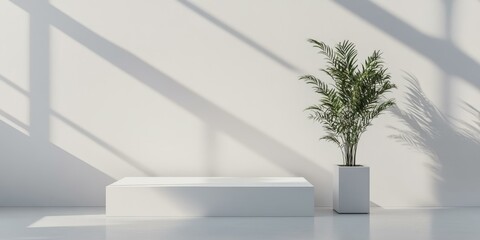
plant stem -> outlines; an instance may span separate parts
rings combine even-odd
[[[356,166],[356,156],[358,143],[354,145],[353,156],[353,166]]]

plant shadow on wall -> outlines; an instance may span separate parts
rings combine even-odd
[[[58,114],[50,111],[48,95],[49,77],[49,26],[54,27],[111,64],[157,92],[159,94],[197,117],[217,131],[227,134],[257,154],[295,175],[305,177],[321,189],[330,188],[330,175],[327,171],[299,153],[221,108],[214,103],[197,94],[169,76],[125,49],[99,35],[72,18],[46,1],[37,1],[15,0],[11,2],[29,13],[32,25],[30,40],[31,48],[31,70],[37,73],[31,72],[32,91],[38,99],[33,98],[31,108],[34,118],[32,124],[40,122],[33,128],[43,130],[42,140],[48,145],[48,118],[52,115],[58,118],[67,124],[74,123],[72,120],[66,121]],[[93,186],[84,186],[88,188],[93,188],[103,195],[103,189],[108,181],[99,181],[89,180]],[[322,201],[325,205],[331,200],[331,196],[326,193],[321,194],[317,190],[316,195],[317,203]],[[93,135],[85,131],[80,132],[101,146],[109,144],[92,137]],[[102,198],[96,197],[96,204],[103,204]],[[89,179],[91,175],[78,173],[82,177]],[[62,182],[62,177],[58,177],[56,182]],[[53,169],[56,164],[49,164]],[[55,157],[60,161],[63,157]],[[28,138],[21,141],[28,142]],[[41,159],[37,164],[42,164]],[[129,163],[134,164],[133,159]],[[78,131],[78,127],[73,127]]]
[[[479,157],[480,153],[480,111],[468,103],[463,103],[462,109],[466,111],[474,120],[470,123],[465,120],[461,120],[445,115],[427,98],[418,81],[413,75],[408,75],[406,79],[408,83],[406,93],[406,109],[394,108],[392,111],[395,116],[399,118],[406,128],[390,127],[397,132],[390,136],[403,144],[427,155],[432,160],[427,163],[435,178],[435,187],[437,202],[443,206],[470,206],[477,205],[480,201],[480,194],[477,190],[480,179],[478,172],[480,165]]]

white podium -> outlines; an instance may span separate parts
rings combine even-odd
[[[227,177],[129,177],[120,180],[106,187],[106,216],[232,216],[314,216],[314,188],[306,179],[297,177],[263,177],[259,178]]]

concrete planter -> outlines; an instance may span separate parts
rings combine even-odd
[[[341,213],[369,213],[370,206],[369,167],[363,166],[336,166],[334,173],[333,185],[333,207],[336,212]]]

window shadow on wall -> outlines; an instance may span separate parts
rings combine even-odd
[[[196,5],[189,1],[185,0],[179,0],[178,2],[200,16],[207,20],[211,23],[216,26],[235,37],[237,39],[248,45],[265,56],[276,62],[286,68],[297,73],[300,72],[298,68],[281,57],[262,46],[258,43],[236,30],[217,18],[213,16]]]
[[[24,123],[2,111],[2,115],[27,132],[27,135],[2,122],[0,124],[0,145],[2,149],[0,153],[0,205],[5,206],[19,206],[84,205],[88,206],[103,205],[105,196],[103,187],[112,181],[112,178],[90,166],[74,156],[57,147],[49,142],[49,86],[50,73],[49,68],[49,26],[45,18],[45,13],[33,12],[30,16],[29,46],[30,51],[29,62],[30,88],[28,92],[17,86],[11,81],[2,77],[2,81],[6,83],[9,87],[28,98],[30,103],[29,120],[29,125]],[[31,1],[32,6],[41,2]]]
[[[448,75],[460,77],[468,81],[480,90],[480,66],[475,60],[460,49],[451,41],[449,34],[451,34],[451,10],[453,1],[447,0],[444,1],[445,5],[446,32],[447,38],[435,38],[419,31],[399,18],[389,13],[371,1],[367,0],[352,1],[344,0],[336,0],[335,2],[357,16],[361,18],[417,52],[427,58],[440,69],[446,72]],[[472,23],[472,29],[477,27]]]
[[[58,147],[46,141],[38,141],[18,131],[5,123],[0,122],[1,145],[0,158],[0,206],[99,206],[104,205],[105,194],[104,187],[112,182],[112,178]]]
[[[440,206],[476,206],[480,201],[480,192],[477,191],[480,178],[478,171],[480,164],[478,157],[480,153],[480,111],[468,103],[463,103],[461,107],[471,116],[472,122],[453,118],[445,115],[427,98],[415,76],[409,75],[405,78],[408,83],[406,93],[406,109],[394,108],[393,113],[404,124],[405,128],[391,127],[397,132],[391,138],[426,155],[432,160],[425,163],[431,170],[434,176],[436,197]]]
[[[287,146],[224,110],[208,100],[190,90],[167,75],[128,51],[109,41],[49,4],[48,1],[35,1],[17,0],[12,2],[29,13],[32,20],[46,25],[55,27],[99,56],[144,84],[150,87],[160,94],[196,116],[217,131],[225,133],[261,156],[297,176],[304,176],[313,183],[317,183],[316,201],[331,202],[331,197],[328,192],[318,193],[323,189],[330,188],[330,173],[316,164]],[[49,64],[48,41],[44,40],[37,42],[37,37],[42,39],[47,32],[34,33],[41,36],[33,37],[30,40],[34,48],[46,47],[47,51],[43,50],[32,51],[32,70],[41,72],[37,80],[41,80],[32,86],[37,88],[38,97],[32,100],[31,111],[39,116],[32,117],[32,126],[44,132],[41,136],[42,140],[48,143],[48,117],[50,117],[50,110],[48,96]],[[102,189],[111,180],[110,178],[102,178],[97,181],[91,180],[93,189]],[[93,178],[98,173],[91,173],[78,175],[84,178]],[[108,144],[90,136],[90,139],[100,145]],[[62,157],[56,157],[54,161],[62,161]],[[31,161],[33,157],[25,157],[26,161]],[[21,142],[28,142],[27,138]],[[59,182],[63,178],[58,177]],[[53,169],[55,164],[51,163]]]

